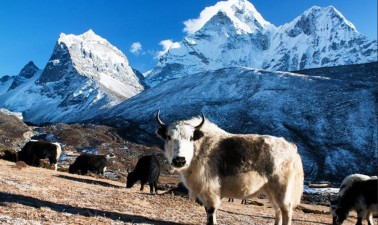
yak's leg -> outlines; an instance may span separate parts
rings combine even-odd
[[[362,209],[357,209],[357,221],[356,225],[362,225],[362,222],[365,217],[367,220],[368,216],[368,212],[366,210]],[[369,222],[368,223],[369,225]]]
[[[149,182],[150,192],[151,195],[154,194],[154,182]]]
[[[266,188],[268,196],[270,199],[276,211],[275,225],[291,225],[291,222],[293,214],[293,197],[294,199],[293,192],[294,194],[293,188],[293,184],[292,180],[291,180],[287,178],[287,179],[289,183],[283,186],[281,182],[277,180],[273,180]]]
[[[53,167],[56,172],[57,170],[58,167],[57,166],[57,160],[55,158],[51,157],[49,157],[50,168],[51,167]]]
[[[356,225],[362,225],[363,218],[359,217],[357,219]]]
[[[291,225],[292,216],[293,214],[293,210],[291,206],[290,205],[288,206],[284,206],[281,208],[282,216],[282,224],[285,225]]]
[[[282,214],[281,210],[273,193],[268,190],[267,189],[266,194],[272,205],[275,211],[275,221],[274,225],[282,225]]]
[[[281,209],[277,206],[273,204],[273,207],[275,211],[275,221],[274,225],[282,225],[282,214]]]
[[[106,171],[106,169],[108,168],[104,167],[103,168],[100,172],[101,175],[104,175]]]
[[[216,216],[216,212],[220,205],[221,201],[221,197],[215,194],[205,194],[201,193],[200,196],[200,198],[204,205],[207,215],[207,225],[212,225],[217,224]]]
[[[217,224],[216,219],[216,213],[215,215],[216,209],[212,207],[205,207],[205,208],[207,215],[207,225],[212,225]]]
[[[155,180],[154,182],[155,194],[158,194],[158,180]]]
[[[373,213],[369,211],[368,210],[366,217],[366,219],[368,223],[368,225],[374,225],[373,218]]]
[[[82,175],[87,175],[88,174],[88,170],[83,168],[81,170]]]

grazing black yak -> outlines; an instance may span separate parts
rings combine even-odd
[[[18,161],[24,161],[26,164],[39,167],[40,165],[40,160],[43,159],[48,158],[50,163],[50,165],[54,165],[54,169],[57,170],[57,163],[61,154],[62,150],[61,149],[61,145],[58,143],[53,143],[42,140],[32,140],[25,144],[25,145],[18,154]]]
[[[158,179],[160,175],[160,165],[156,155],[147,155],[140,158],[137,163],[136,166],[133,171],[128,173],[126,187],[131,188],[136,182],[140,180],[141,184],[141,192],[144,188],[144,184],[148,182],[150,187],[150,193],[153,194],[157,194],[157,185]]]
[[[98,174],[104,174],[106,170],[107,159],[115,157],[113,155],[109,154],[105,156],[106,155],[97,155],[84,153],[77,157],[74,163],[70,165],[69,169],[69,173],[76,173],[80,170],[82,175],[87,175],[88,171],[92,171]]]
[[[330,210],[333,217],[333,225],[341,225],[348,216],[350,211],[357,211],[357,221],[356,225],[362,225],[363,219],[367,219],[368,225],[373,225],[373,213],[378,211],[378,179],[375,177],[370,177],[365,175],[359,174],[354,174],[345,178],[342,183],[339,193],[336,200],[331,201]]]

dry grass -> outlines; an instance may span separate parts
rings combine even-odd
[[[120,137],[113,128],[96,125],[66,124],[56,124],[50,126],[35,128],[34,133],[40,136],[35,138],[53,137],[63,145],[63,153],[71,157],[59,163],[59,171],[29,166],[22,162],[12,162],[0,160],[0,224],[31,225],[45,225],[66,224],[79,225],[96,224],[100,225],[139,224],[205,224],[206,217],[204,208],[188,200],[184,194],[170,189],[177,186],[178,180],[177,176],[170,176],[168,172],[169,168],[165,162],[165,158],[159,155],[159,160],[162,165],[162,175],[159,180],[159,186],[161,190],[159,195],[149,195],[148,184],[143,193],[139,191],[139,184],[129,190],[124,187],[128,169],[132,169],[140,156],[161,151],[157,147],[140,145],[129,142]],[[249,200],[247,205],[240,204],[240,200],[235,199],[234,203],[227,203],[228,199],[223,200],[221,208],[217,214],[219,224],[252,224],[257,225],[274,224],[274,213],[269,202],[265,199],[257,198]],[[67,173],[68,166],[84,148],[97,148],[99,154],[114,153],[116,158],[110,160],[108,167],[116,176],[110,177],[91,174],[87,176],[74,175]],[[28,140],[25,134],[29,132],[30,128],[11,117],[2,116],[0,120],[0,133],[3,139],[0,138],[0,157],[12,161],[14,149],[19,149]],[[317,195],[315,201],[312,196],[304,196],[302,205],[295,210],[293,224],[331,224],[331,218],[323,201],[320,206]],[[355,224],[356,218],[352,217],[344,224],[348,225]],[[41,164],[48,168],[49,164],[45,162]]]
[[[0,160],[0,224],[109,224],[201,224],[205,223],[205,213],[202,207],[184,197],[172,195],[169,191],[160,191],[160,195],[150,195],[148,186],[143,193],[138,190],[141,186],[137,185],[130,189],[126,189],[124,183],[97,177],[74,175],[62,172],[28,166],[24,167],[8,161]],[[241,205],[238,199],[229,204],[225,198],[218,213],[218,223],[223,224],[273,224],[274,214],[269,202],[265,199],[255,198],[251,204]],[[302,204],[294,213],[294,224],[310,225],[315,224],[331,224],[331,219],[326,206],[306,204]],[[163,177],[159,181],[161,186],[178,182],[177,178]],[[344,224],[348,225],[355,224],[355,218],[351,218]]]

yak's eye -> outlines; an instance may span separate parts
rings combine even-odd
[[[193,141],[194,140],[192,135],[190,138],[190,141]]]
[[[171,136],[169,135],[167,135],[167,140],[171,140]]]

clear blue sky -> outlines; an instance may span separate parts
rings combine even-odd
[[[66,0],[62,1],[40,0],[0,0],[0,76],[18,74],[21,69],[28,61],[33,60],[40,69],[44,68],[50,56],[60,33],[73,34],[81,34],[90,29],[107,40],[123,52],[128,58],[131,66],[143,72],[151,68],[156,64],[155,53],[161,50],[160,41],[168,39],[180,42],[185,35],[183,31],[184,26],[183,22],[189,19],[197,18],[204,7],[216,4],[217,0],[136,0]],[[336,8],[350,21],[354,24],[359,31],[372,39],[377,39],[377,0],[250,0],[251,2],[266,20],[277,26],[291,21],[313,5],[324,6],[332,5]],[[131,45],[136,42],[141,43],[142,50],[138,55],[130,52]]]

